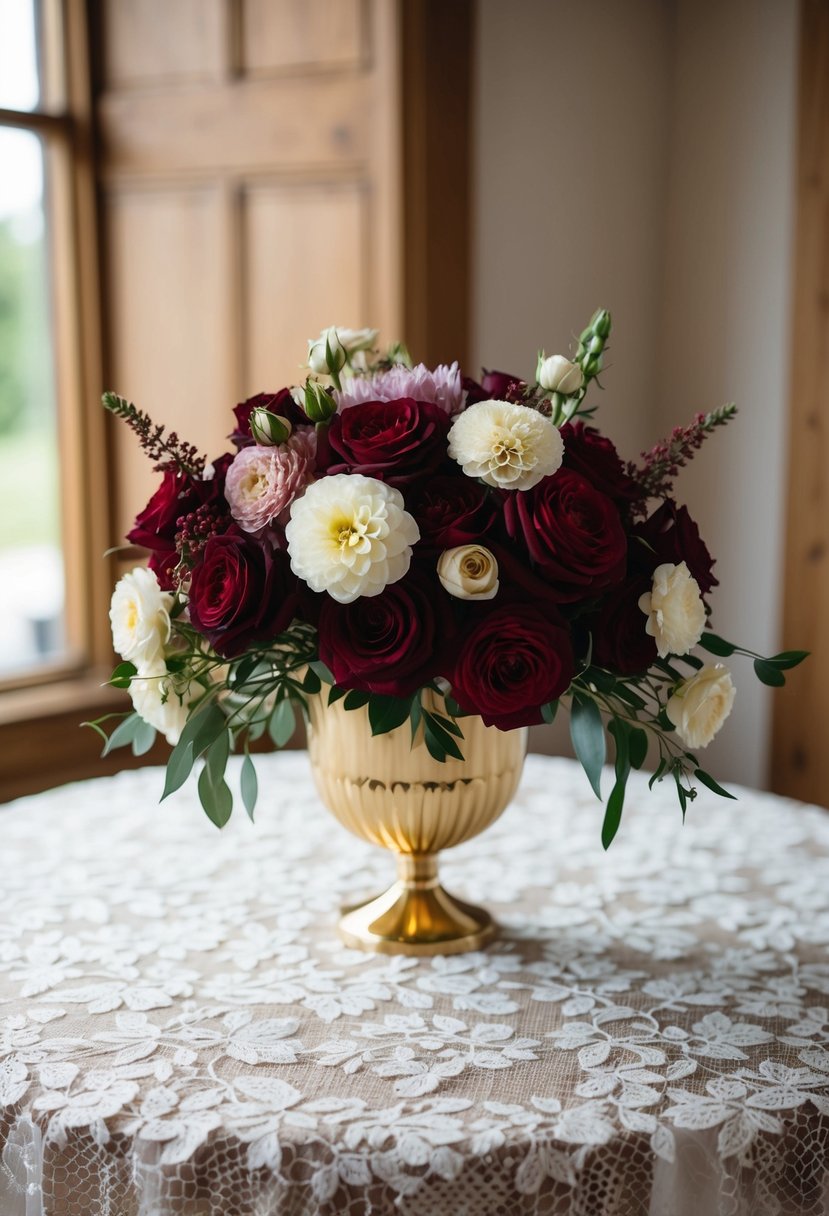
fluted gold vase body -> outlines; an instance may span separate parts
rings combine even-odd
[[[379,897],[345,908],[338,929],[348,946],[390,954],[428,955],[457,953],[479,948],[494,937],[497,928],[487,910],[461,902],[447,893],[438,880],[437,853],[481,833],[503,813],[518,787],[526,752],[527,730],[503,731],[485,726],[479,717],[461,719],[463,760],[435,761],[424,744],[421,727],[413,747],[409,723],[387,734],[372,737],[366,709],[345,711],[341,701],[327,708],[323,698],[312,698],[308,746],[315,783],[324,804],[345,827],[364,839],[397,854],[398,880]],[[443,713],[443,702],[437,697],[434,708]]]

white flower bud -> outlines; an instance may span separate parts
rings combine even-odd
[[[250,426],[251,434],[256,444],[263,446],[275,446],[289,438],[292,432],[292,427],[289,421],[283,417],[272,413],[263,407],[258,407],[252,411],[250,418]]]
[[[322,331],[318,339],[309,341],[308,364],[314,372],[318,374],[339,373],[346,361],[346,350],[339,338],[336,327],[330,327]]]
[[[441,584],[448,593],[457,598],[467,600],[491,600],[496,596],[499,586],[497,560],[488,549],[480,545],[466,544],[443,552],[438,562],[437,571]]]
[[[584,384],[584,376],[580,366],[560,355],[555,355],[547,357],[541,352],[538,359],[536,377],[539,385],[547,391],[560,393],[564,395],[571,395],[577,392]]]
[[[349,355],[372,349],[376,342],[379,330],[371,328],[352,329],[341,327],[336,327],[337,338],[342,346]]]
[[[663,659],[670,654],[685,655],[699,642],[705,627],[706,615],[698,584],[690,573],[685,561],[678,564],[666,563],[658,566],[654,572],[651,592],[643,594],[638,601],[639,607],[648,617],[645,627],[646,633],[655,638],[658,655]]]
[[[736,692],[730,673],[723,663],[702,667],[696,674],[681,683],[667,702],[666,712],[685,746],[694,749],[706,747],[719,730],[731,711]]]

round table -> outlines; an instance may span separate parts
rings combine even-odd
[[[303,752],[261,758],[257,823],[238,811],[221,834],[204,818],[190,785],[159,806],[163,773],[153,768],[66,787],[1,808],[0,1026],[1,1211],[4,1216],[268,1216],[272,1213],[609,1216],[758,1216],[829,1211],[829,814],[749,790],[736,803],[700,796],[683,825],[670,789],[632,780],[620,835],[607,855],[600,846],[601,808],[574,763],[531,756],[516,803],[490,831],[442,859],[449,889],[493,907],[503,930],[486,952],[418,961],[345,950],[334,933],[339,902],[389,882],[392,859],[341,830],[317,801]]]

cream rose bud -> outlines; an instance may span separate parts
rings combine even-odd
[[[137,567],[123,576],[117,583],[112,596],[109,615],[111,624],[114,648],[124,659],[139,666],[163,662],[164,649],[171,632],[170,610],[173,596],[161,590],[155,573],[144,567]]]
[[[283,416],[274,414],[263,407],[256,407],[252,412],[250,418],[250,430],[255,443],[262,446],[272,446],[280,444],[289,438],[293,429],[291,423]]]
[[[377,329],[367,327],[358,329],[336,327],[336,332],[339,342],[350,355],[372,349],[376,342],[379,333]]]
[[[582,388],[584,381],[584,377],[581,367],[577,364],[560,355],[554,355],[546,358],[541,351],[538,361],[536,377],[540,386],[547,391],[553,391],[566,395],[572,395]]]
[[[563,456],[563,443],[560,433],[551,421],[536,411],[525,406],[497,400],[488,400],[475,403],[456,416],[448,435],[448,454],[460,465],[467,476],[480,479],[492,486],[509,490],[529,490],[545,477],[557,471],[561,465]]]
[[[697,582],[690,573],[685,561],[678,564],[666,563],[658,566],[654,572],[651,592],[643,594],[638,601],[639,607],[647,616],[645,627],[646,633],[655,639],[659,656],[664,658],[671,654],[679,656],[689,653],[699,641],[704,630],[706,619],[705,609]]]
[[[340,371],[346,362],[346,350],[339,339],[336,327],[330,327],[322,331],[319,338],[309,341],[308,364],[315,373],[320,374],[336,373]]]
[[[702,667],[697,673],[679,685],[667,703],[666,712],[684,745],[693,749],[706,747],[718,732],[731,711],[736,692],[729,670],[722,663]]]
[[[488,549],[479,545],[467,544],[444,551],[438,562],[437,571],[441,584],[448,593],[457,598],[467,600],[491,600],[496,596],[499,586],[497,560]]]

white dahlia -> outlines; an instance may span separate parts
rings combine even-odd
[[[112,596],[109,615],[111,624],[114,648],[121,657],[140,666],[163,660],[164,648],[170,637],[171,625],[169,613],[172,605],[172,595],[161,590],[155,573],[144,567],[137,567],[119,579]]]
[[[362,596],[376,596],[407,573],[411,559],[411,547],[420,539],[417,524],[405,509],[401,492],[376,479],[354,474],[338,474],[323,478],[309,485],[302,497],[293,502],[286,534],[292,570],[316,592],[326,591],[339,603],[349,603]]]
[[[525,406],[496,400],[474,403],[456,418],[449,432],[449,455],[460,464],[465,474],[499,488],[524,491],[530,489],[561,466],[563,455],[563,443],[560,433],[551,421],[536,411]]]

